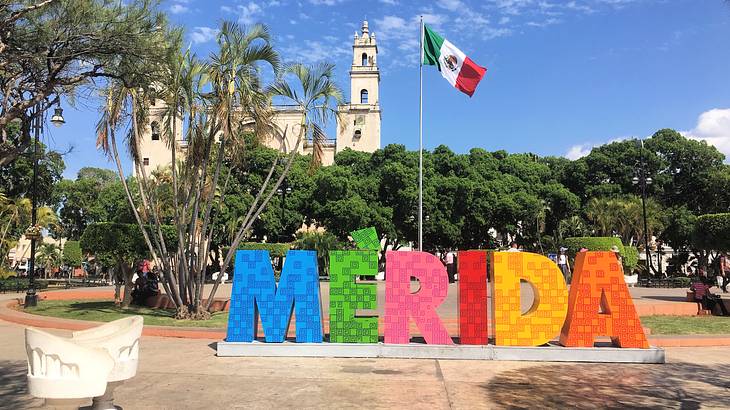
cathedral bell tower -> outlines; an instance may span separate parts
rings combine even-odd
[[[350,102],[339,106],[340,119],[338,119],[336,148],[338,152],[348,147],[354,150],[372,152],[380,148],[381,109],[379,103],[379,86],[380,76],[377,61],[377,46],[375,33],[369,33],[368,22],[364,20],[360,35],[356,32],[354,36],[352,65],[350,71]]]

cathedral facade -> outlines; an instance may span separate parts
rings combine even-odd
[[[372,152],[380,148],[381,118],[379,95],[380,76],[377,59],[378,51],[375,33],[369,33],[368,21],[364,21],[360,32],[355,33],[352,48],[352,63],[349,71],[350,83],[350,101],[337,106],[338,115],[335,138],[327,138],[323,148],[323,165],[332,165],[335,153],[348,148],[359,151]],[[143,133],[139,147],[140,164],[145,167],[148,176],[155,168],[168,166],[171,160],[170,149],[160,137],[160,126],[163,122],[161,115],[163,108],[159,105],[150,107],[150,123]],[[266,146],[289,153],[294,147],[299,134],[303,113],[299,107],[274,105],[275,115],[273,121],[280,132],[278,136],[269,138],[263,141]],[[185,143],[182,139],[182,121],[177,121],[177,137],[180,156],[185,154]],[[310,141],[305,141],[297,149],[301,155],[311,154],[313,148]]]

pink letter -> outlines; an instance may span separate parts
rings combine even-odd
[[[386,279],[385,324],[384,337],[385,343],[392,344],[406,344],[410,343],[409,322],[409,316],[413,319],[426,342],[430,344],[454,344],[437,314],[435,308],[441,304],[446,297],[448,289],[448,277],[444,266],[437,257],[425,252],[406,252],[388,251],[386,255]],[[420,288],[415,294],[410,292],[410,276],[415,276],[419,280]]]

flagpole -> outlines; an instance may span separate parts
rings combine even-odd
[[[422,14],[420,17],[420,42],[419,77],[419,194],[418,217],[418,250],[423,251],[423,138],[422,109],[423,105],[422,101],[423,89],[423,52],[424,28]]]

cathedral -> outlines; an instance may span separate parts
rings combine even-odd
[[[348,148],[359,151],[372,152],[380,148],[381,113],[379,97],[380,74],[377,62],[378,51],[375,32],[369,33],[368,21],[364,21],[360,32],[354,34],[352,49],[352,62],[349,73],[350,79],[350,101],[337,106],[339,115],[336,128],[336,138],[328,138],[324,146],[323,165],[332,165],[335,153]],[[139,156],[148,174],[156,168],[170,165],[170,149],[160,137],[161,114],[162,110],[159,105],[150,109],[151,121],[142,136]],[[299,129],[303,114],[299,107],[275,105],[274,123],[282,135],[287,128],[285,141],[280,135],[263,141],[266,146],[288,152],[293,149],[299,134]],[[311,142],[305,141],[297,148],[301,155],[311,154],[313,148]],[[182,124],[179,120],[177,127],[181,150],[180,154],[184,155],[185,143],[182,139]]]

